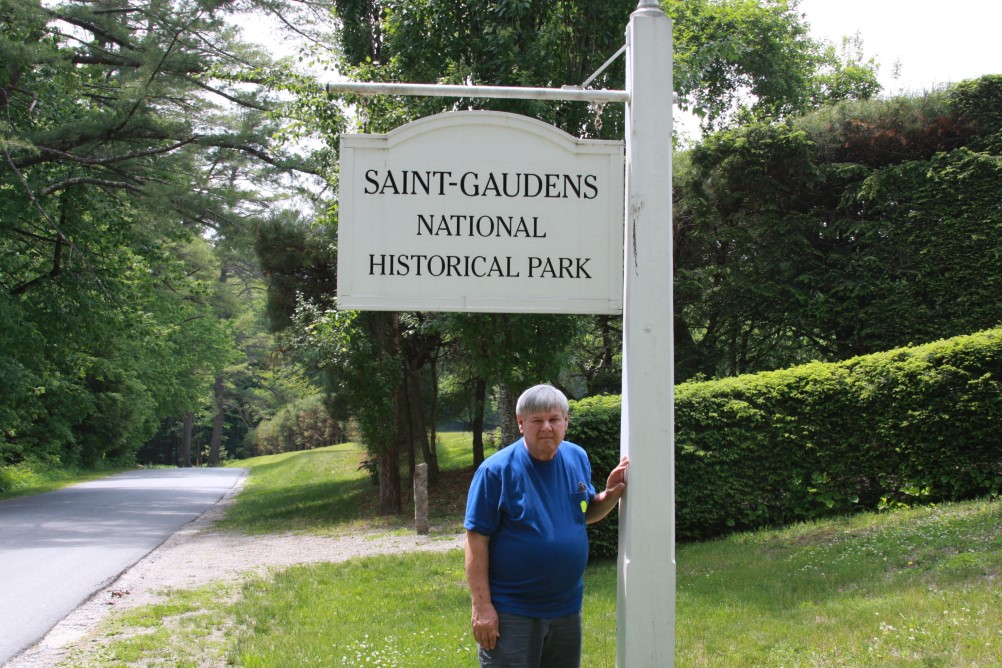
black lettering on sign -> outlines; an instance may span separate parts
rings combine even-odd
[[[550,258],[528,257],[528,277],[533,278],[577,279],[584,278],[589,279],[592,278],[585,267],[592,258]]]
[[[538,217],[527,218],[512,216],[504,216],[453,214],[449,215],[429,213],[417,215],[417,236],[432,236],[498,238],[502,237],[515,238],[547,238],[547,233],[540,230]]]
[[[444,255],[370,254],[369,259],[369,276],[420,277],[424,276],[454,278],[466,278],[470,277],[485,278],[518,278],[522,274],[513,267],[512,256],[499,257]]]
[[[366,194],[373,195],[377,194],[382,195],[390,194],[395,195],[445,195],[447,182],[446,180],[452,173],[448,171],[426,170],[422,171],[414,170],[388,170],[381,176],[379,170],[370,169],[365,172],[366,185],[362,191]]]
[[[464,196],[472,198],[529,198],[594,199],[599,195],[598,176],[594,174],[578,174],[515,172],[485,173],[467,171],[457,180],[451,178],[454,172],[443,170],[391,170],[367,169],[364,174],[363,193],[367,195],[421,195],[444,196],[456,189]]]

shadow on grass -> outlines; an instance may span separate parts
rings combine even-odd
[[[235,529],[250,532],[268,532],[288,530],[333,528],[365,517],[364,508],[371,503],[370,484],[366,481],[334,481],[301,485],[292,488],[271,490],[254,493],[242,498],[227,514],[220,526],[226,529]]]
[[[360,449],[325,449],[293,453],[271,461],[251,464],[251,478],[219,525],[221,529],[257,533],[292,531],[315,531],[324,532],[357,527],[359,523],[390,528],[404,527],[414,523],[413,491],[405,464],[401,472],[401,513],[392,515],[380,515],[378,507],[378,487],[359,466],[365,455]],[[433,524],[455,523],[461,525],[473,467],[442,470],[429,490],[429,516]]]
[[[374,515],[375,488],[365,475],[355,475],[359,455],[357,451],[317,451],[300,452],[291,457],[252,467],[251,479],[221,522],[220,528],[256,533],[296,530],[328,530]]]

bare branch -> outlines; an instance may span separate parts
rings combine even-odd
[[[191,82],[206,90],[222,97],[240,106],[252,108],[261,111],[270,111],[269,107],[263,105],[255,104],[247,100],[242,100],[231,95],[218,88],[209,85],[196,79]]]
[[[16,286],[9,291],[10,296],[17,296],[22,294],[32,287],[46,280],[54,280],[61,272],[61,263],[63,243],[60,239],[55,239],[55,246],[52,269],[48,272]]]
[[[132,51],[136,51],[134,45],[122,40],[117,36],[103,29],[99,26],[78,17],[68,15],[55,9],[44,8],[46,12],[52,19],[59,20],[82,29],[89,32],[102,41],[117,44],[121,47]]]
[[[143,193],[143,189],[139,186],[120,181],[116,181],[86,177],[74,177],[49,186],[41,190],[39,194],[43,196],[47,196],[70,187],[83,184],[114,188],[124,189],[139,193]]]
[[[149,156],[168,153],[196,141],[197,137],[189,137],[167,146],[102,158],[93,158],[82,156],[48,147],[40,147],[40,152],[53,154],[72,162],[88,165],[106,165]]]

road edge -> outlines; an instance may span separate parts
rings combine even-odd
[[[242,469],[242,473],[228,490],[211,506],[176,531],[142,557],[105,582],[76,608],[53,626],[42,638],[10,659],[1,668],[52,668],[69,657],[74,645],[88,635],[115,610],[115,600],[122,595],[118,583],[128,578],[133,571],[148,567],[161,559],[162,555],[178,544],[191,539],[195,535],[211,527],[220,519],[242,489],[248,477],[249,469]]]

